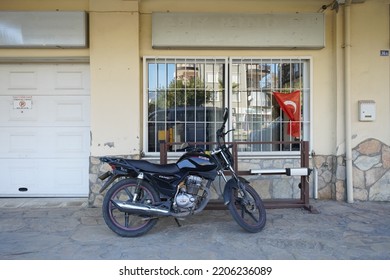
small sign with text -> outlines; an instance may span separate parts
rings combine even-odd
[[[380,50],[380,56],[389,56],[389,50]]]

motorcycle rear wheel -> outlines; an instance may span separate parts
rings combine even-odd
[[[242,190],[234,189],[231,192],[230,204],[228,204],[228,208],[232,216],[237,223],[244,229],[249,232],[255,233],[261,231],[265,227],[266,221],[266,213],[264,204],[257,192],[249,184],[245,184],[245,196]]]
[[[147,182],[141,182],[141,184],[137,184],[137,179],[128,178],[119,181],[112,186],[107,192],[103,201],[102,211],[105,222],[110,229],[117,234],[123,237],[136,237],[144,234],[150,230],[157,223],[157,219],[148,216],[123,212],[118,209],[112,201],[120,201],[124,202],[128,201],[141,203],[149,205],[153,205],[160,200],[156,191]],[[136,191],[137,193],[137,197],[136,201],[133,201]]]

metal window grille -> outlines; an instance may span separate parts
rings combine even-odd
[[[159,152],[159,141],[164,140],[175,143],[192,142],[215,142],[215,133],[222,120],[222,113],[225,106],[226,88],[227,83],[226,74],[227,59],[211,58],[147,58],[145,68],[147,106],[145,110],[147,114],[147,152]],[[177,150],[179,146],[174,146],[173,151]]]
[[[304,140],[309,140],[309,126],[310,68],[310,59],[285,59],[243,58],[230,58],[230,76],[232,77],[230,85],[231,92],[230,105],[233,111],[232,124],[234,131],[232,141],[249,142],[245,145],[240,145],[239,149],[242,153],[249,152],[286,152],[299,151],[300,145],[292,143],[286,144],[278,143],[256,144],[249,144],[251,142],[290,142]],[[300,104],[301,114],[298,120],[290,120],[276,100],[273,93],[275,92],[290,93],[297,90],[300,92]],[[300,136],[298,137],[289,135],[288,127],[293,122],[299,122]]]
[[[310,130],[310,59],[296,59],[285,58],[277,59],[251,58],[206,58],[158,57],[145,57],[144,62],[144,85],[145,99],[144,106],[145,118],[144,146],[147,153],[159,153],[159,141],[164,140],[177,143],[190,142],[215,142],[215,133],[221,124],[223,108],[228,105],[231,109],[230,127],[234,129],[230,136],[230,141],[248,142],[248,145],[239,145],[239,153],[277,154],[298,151],[300,145],[288,144],[249,144],[251,142],[309,140]],[[290,121],[273,96],[273,91],[288,93],[298,89],[301,93],[300,105],[301,109],[300,128],[302,133],[299,139],[292,137],[286,132]],[[177,147],[173,147],[171,152],[179,151]]]

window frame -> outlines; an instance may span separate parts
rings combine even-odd
[[[229,57],[229,89],[228,94],[233,93],[233,82],[230,78],[232,74],[232,66],[235,60],[250,61],[273,61],[277,62],[286,61],[301,61],[308,64],[309,70],[305,69],[306,73],[302,75],[307,76],[306,81],[307,84],[302,92],[302,98],[303,104],[309,104],[309,106],[302,106],[302,113],[301,111],[302,118],[301,122],[302,128],[302,141],[309,141],[310,151],[312,148],[313,143],[312,126],[312,102],[313,72],[313,66],[312,57],[308,56],[291,56],[269,57],[247,56],[243,56],[235,57]],[[289,157],[294,156],[298,157],[301,151],[239,151],[239,155],[243,157]],[[232,94],[228,96],[229,108],[232,108]],[[232,110],[230,110],[229,121],[229,127],[232,127]],[[229,137],[230,142],[233,138],[230,132]],[[290,91],[294,91],[292,87]]]
[[[302,141],[309,141],[310,150],[313,144],[313,123],[312,119],[313,113],[313,93],[313,64],[312,57],[308,56],[288,56],[272,57],[250,56],[239,56],[241,57],[231,56],[204,57],[202,56],[143,56],[143,75],[142,106],[143,110],[142,129],[143,129],[142,154],[149,157],[158,157],[161,152],[148,152],[148,95],[149,87],[148,65],[153,59],[156,63],[163,60],[167,63],[174,61],[186,60],[190,63],[194,61],[200,61],[219,60],[224,61],[226,69],[224,75],[225,83],[224,87],[225,89],[224,106],[232,107],[232,94],[233,90],[232,71],[232,65],[235,61],[240,60],[283,61],[287,60],[292,61],[301,61],[309,66],[304,68],[307,76],[304,87],[302,95],[303,104],[309,104],[309,106],[302,106]],[[262,151],[250,152],[240,151],[239,155],[243,157],[258,157],[262,158],[273,157],[298,157],[301,151]],[[168,152],[169,157],[175,158],[183,154],[181,152]],[[227,130],[232,127],[232,110],[230,110],[230,114],[227,126]],[[227,141],[232,141],[232,133],[227,134]]]

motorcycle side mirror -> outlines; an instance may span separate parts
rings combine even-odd
[[[223,120],[225,124],[227,120],[228,118],[228,114],[229,116],[228,112],[229,114],[228,108],[225,108],[224,111],[223,116]]]

